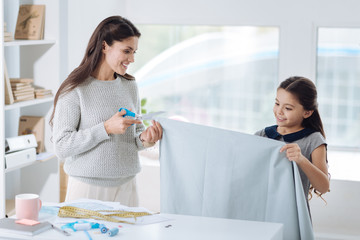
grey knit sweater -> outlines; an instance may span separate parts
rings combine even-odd
[[[138,155],[138,151],[144,149],[139,137],[144,128],[143,124],[134,124],[127,129],[125,134],[109,135],[105,132],[104,122],[110,118],[117,112],[120,107],[130,108],[134,111],[140,113],[140,106],[137,86],[135,80],[130,80],[120,77],[112,81],[100,81],[90,76],[85,82],[70,92],[61,96],[58,101],[55,112],[53,123],[53,138],[56,155],[62,159],[66,158],[64,169],[67,174],[84,182],[96,185],[105,186],[118,186],[132,179],[141,169]]]

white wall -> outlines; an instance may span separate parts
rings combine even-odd
[[[126,10],[126,1],[112,0],[101,1],[93,0],[67,0],[67,24],[67,32],[63,32],[67,35],[67,50],[68,56],[67,61],[63,64],[67,67],[63,68],[67,73],[65,77],[75,68],[79,65],[84,55],[90,37],[98,24],[107,17],[114,15],[120,15],[126,17],[125,8]]]
[[[331,192],[325,195],[324,198],[327,203],[315,196],[310,202],[310,205],[315,233],[319,236],[325,237],[323,239],[337,239],[341,240],[352,239],[360,239],[360,231],[359,227],[360,221],[360,182],[356,181],[332,180],[330,186]],[[337,238],[329,238],[333,236]]]
[[[307,0],[300,1],[278,0],[224,0],[220,1],[210,0],[153,0],[149,1],[143,0],[107,0],[105,6],[103,1],[75,0],[77,1],[68,1],[68,55],[65,68],[69,72],[79,64],[83,56],[90,35],[98,23],[107,16],[118,14],[126,17],[136,24],[184,24],[225,25],[278,26],[280,30],[280,43],[279,82],[291,75],[300,75],[315,79],[316,75],[316,55],[317,27],[360,27],[359,11],[360,7],[360,1],[354,0],[341,1],[333,0],[319,0],[315,1]],[[353,234],[360,236],[360,231],[357,227],[360,220],[360,210],[358,204],[360,200],[360,182],[336,180],[331,181],[331,192],[325,195],[329,205],[323,205],[321,200],[315,199],[311,201],[312,212],[314,228],[318,236],[325,236],[320,239],[350,239]],[[154,194],[144,193],[152,207],[159,193],[157,170],[152,166],[149,168],[145,167],[139,183],[149,183],[146,188],[153,187]],[[151,172],[155,172],[154,184],[148,179]]]

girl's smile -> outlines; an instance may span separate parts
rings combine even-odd
[[[277,95],[275,100],[275,104],[273,110],[276,120],[278,127],[278,132],[283,135],[291,133],[296,132],[304,128],[302,124],[303,119],[311,116],[312,111],[306,111],[303,107],[298,100],[296,96],[282,88],[278,88]]]

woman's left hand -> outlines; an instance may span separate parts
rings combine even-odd
[[[162,138],[162,133],[163,131],[161,126],[160,123],[153,120],[152,121],[152,126],[148,127],[146,130],[141,133],[140,138],[143,142],[151,143],[155,143],[156,142]]]
[[[291,161],[296,161],[294,162],[299,163],[306,158],[302,155],[301,150],[298,144],[294,143],[290,143],[292,144],[287,144],[283,146],[280,150],[280,152],[286,151],[286,157]]]

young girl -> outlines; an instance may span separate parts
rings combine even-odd
[[[303,77],[290,77],[281,83],[277,90],[277,94],[273,111],[276,119],[277,125],[271,126],[257,132],[256,135],[263,136],[288,143],[281,148],[280,152],[286,152],[287,158],[291,161],[295,161],[298,165],[306,199],[309,193],[311,194],[310,184],[316,193],[324,194],[329,191],[329,181],[327,163],[327,158],[325,136],[322,123],[317,106],[317,93],[316,88],[312,81]]]

